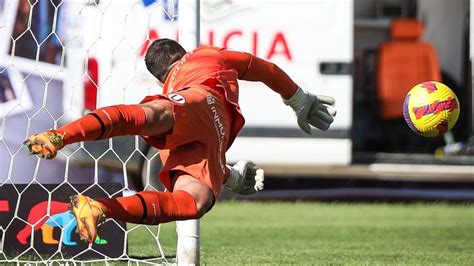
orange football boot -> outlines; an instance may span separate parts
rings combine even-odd
[[[82,195],[76,195],[70,197],[69,209],[74,215],[76,219],[77,223],[77,227],[76,231],[79,235],[81,239],[89,243],[93,243],[97,236],[97,226],[105,221],[105,216],[104,209],[105,209],[101,203],[90,198],[90,197]]]

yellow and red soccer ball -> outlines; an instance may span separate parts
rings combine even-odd
[[[428,81],[416,85],[410,90],[404,100],[403,109],[404,118],[410,128],[415,132],[426,137],[435,137],[443,134],[452,129],[458,119],[460,110],[459,102],[453,91],[445,85],[439,82],[432,81]]]

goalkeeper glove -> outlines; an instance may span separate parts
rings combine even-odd
[[[303,91],[302,89],[298,87],[297,92],[289,99],[284,101],[285,104],[290,106],[294,111],[297,117],[298,126],[306,133],[311,134],[311,125],[321,130],[326,131],[334,120],[334,116],[336,115],[336,109],[332,107],[335,103],[334,98],[328,96],[314,95],[308,92]]]
[[[57,154],[58,150],[59,150],[64,146],[63,141],[64,135],[58,134],[54,130],[50,130],[50,131],[38,134],[32,135],[22,143],[27,146],[29,150],[29,155],[38,155],[43,158],[49,159],[53,159]]]
[[[264,170],[257,168],[253,162],[247,161],[242,160],[237,162],[233,167],[227,166],[230,171],[230,175],[224,186],[233,192],[238,194],[245,195],[249,195],[254,194],[259,191],[263,189],[264,174]]]

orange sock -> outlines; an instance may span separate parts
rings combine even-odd
[[[141,131],[145,126],[146,118],[144,110],[139,105],[116,105],[98,109],[62,127],[55,130],[58,134],[64,135],[63,144],[65,145],[82,141],[103,139],[121,135],[139,135]]]
[[[193,219],[197,218],[197,208],[194,198],[186,191],[179,190],[172,192],[160,192],[148,191],[140,192],[132,196],[107,199],[95,199],[105,205],[105,214],[107,218],[112,218],[117,220],[139,224],[156,224],[179,220]]]

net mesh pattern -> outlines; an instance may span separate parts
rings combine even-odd
[[[130,195],[139,190],[161,190],[161,186],[154,181],[160,166],[158,151],[148,146],[137,136],[122,137],[96,142],[83,142],[66,146],[53,161],[28,155],[28,149],[21,143],[30,135],[57,128],[78,118],[92,109],[110,105],[137,103],[147,95],[160,93],[161,89],[146,70],[143,58],[150,41],[159,37],[177,38],[178,28],[177,2],[172,0],[136,0],[132,1],[92,0],[0,0],[0,260],[0,264],[52,264],[62,262],[72,265],[93,264],[99,262],[114,263],[120,260],[133,265],[165,263],[173,262],[176,246],[174,242],[163,244],[162,235],[163,227],[127,224],[108,219],[99,229],[99,236],[93,244],[82,243],[74,232],[77,224],[67,209],[69,196],[81,194],[105,198]]]

